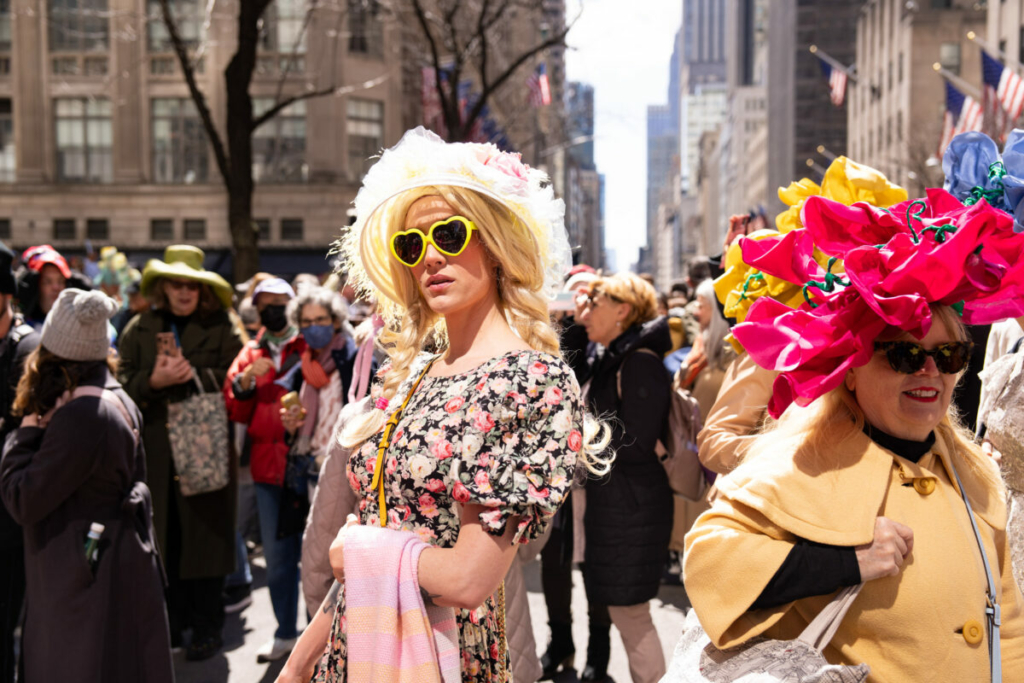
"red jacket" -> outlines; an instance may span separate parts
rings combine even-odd
[[[255,482],[283,485],[287,454],[290,448],[285,442],[285,432],[280,415],[280,398],[291,390],[274,383],[283,370],[293,367],[307,346],[301,334],[285,345],[282,351],[280,368],[271,370],[261,377],[255,377],[247,395],[236,396],[236,379],[258,358],[273,358],[269,349],[262,341],[263,331],[256,339],[247,343],[233,362],[227,374],[223,390],[229,417],[233,421],[247,425],[251,444],[250,459],[251,474]]]

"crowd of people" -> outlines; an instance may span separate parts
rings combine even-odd
[[[173,650],[202,661],[222,649],[225,615],[251,604],[253,539],[262,547],[276,630],[256,654],[260,662],[283,661],[279,682],[431,680],[497,683],[551,679],[576,664],[571,593],[574,568],[581,569],[590,629],[580,681],[609,681],[612,624],[621,636],[633,682],[724,680],[755,639],[785,642],[817,628],[817,615],[834,607],[831,637],[814,642],[821,667],[844,667],[851,680],[905,680],[916,670],[931,680],[1024,680],[1024,467],[1018,385],[1024,382],[1024,239],[1000,194],[1011,185],[993,142],[975,133],[956,138],[945,159],[946,187],[916,201],[878,172],[839,157],[818,185],[805,180],[779,192],[788,206],[772,231],[758,214],[731,217],[722,254],[690,260],[687,279],[659,294],[650,277],[573,265],[559,202],[543,174],[490,145],[447,143],[419,128],[408,133],[371,168],[355,203],[356,221],[338,243],[339,274],[284,279],[262,272],[236,288],[205,268],[202,250],[178,244],[136,271],[116,249],[101,251],[90,276],[80,275],[49,245],[0,254],[0,405],[6,442],[0,468],[3,526],[0,589],[2,680],[171,681]],[[683,584],[693,606],[683,634],[657,633],[650,605],[664,583]],[[551,637],[539,648],[532,631],[522,566],[538,557]],[[787,645],[774,658],[810,667]],[[682,635],[672,662],[662,653]],[[741,665],[759,672],[756,653]]]

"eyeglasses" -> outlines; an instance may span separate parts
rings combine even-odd
[[[596,306],[599,302],[601,297],[608,299],[615,303],[625,303],[623,300],[613,295],[601,291],[597,291],[591,294],[581,294],[577,299],[581,307],[588,308]]]
[[[965,342],[954,342],[941,344],[930,350],[925,349],[921,344],[905,341],[875,342],[875,351],[885,351],[888,362],[894,371],[905,374],[912,374],[922,369],[926,362],[926,358],[930,356],[934,359],[937,369],[944,374],[957,374],[967,366],[973,351],[973,343]]]
[[[190,280],[171,280],[167,280],[170,287],[175,290],[186,289],[192,292],[198,291],[201,287],[201,283]]]
[[[393,256],[401,263],[409,267],[414,267],[422,261],[426,251],[426,244],[432,244],[439,252],[452,257],[460,255],[468,245],[472,232],[478,228],[472,220],[459,216],[453,216],[432,224],[426,234],[415,228],[397,233],[391,238],[390,245]]]
[[[299,320],[300,327],[305,328],[311,326],[320,326],[332,324],[333,320],[328,314],[324,316],[320,316],[314,319],[304,318]]]

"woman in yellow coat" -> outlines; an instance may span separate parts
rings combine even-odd
[[[823,654],[831,663],[870,665],[872,681],[998,681],[1024,681],[1024,601],[1012,577],[1007,541],[1005,493],[995,466],[965,435],[949,407],[953,391],[971,350],[960,316],[970,323],[986,315],[980,300],[999,293],[998,283],[977,290],[973,256],[985,261],[990,244],[1004,256],[1024,251],[1024,236],[1013,236],[1011,223],[991,216],[988,206],[971,211],[990,222],[982,229],[965,214],[942,215],[940,197],[925,207],[975,244],[951,247],[903,226],[888,244],[854,247],[846,256],[847,279],[823,278],[805,305],[794,311],[766,298],[733,332],[760,366],[780,372],[768,409],[779,421],[756,440],[740,467],[718,481],[719,497],[686,537],[685,587],[701,623],[716,647],[731,648],[760,635],[778,639],[795,639],[843,586],[864,585]],[[822,213],[835,212],[809,227],[816,240],[834,234],[836,225],[849,226],[858,216],[872,227],[885,220],[863,215],[870,207],[811,206]],[[938,258],[946,267],[950,282],[908,277],[907,272],[933,272]],[[987,611],[990,602],[986,562],[993,578],[992,595],[1001,612],[1001,626],[996,630]],[[982,553],[956,477],[974,511]],[[887,270],[889,263],[899,263],[901,280]],[[962,297],[955,308],[945,303],[950,296]],[[874,269],[852,270],[869,261]],[[890,308],[875,306],[884,297]]]

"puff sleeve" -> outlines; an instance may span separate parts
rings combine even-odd
[[[570,367],[561,360],[547,354],[531,354],[517,362],[510,363],[509,372],[498,371],[481,379],[474,389],[489,399],[471,404],[465,412],[465,424],[458,461],[459,469],[451,480],[451,496],[460,503],[481,505],[488,509],[479,516],[484,528],[494,535],[503,535],[511,518],[519,518],[514,543],[527,543],[543,533],[568,494],[572,483],[578,455],[582,449],[584,412],[578,384]]]

